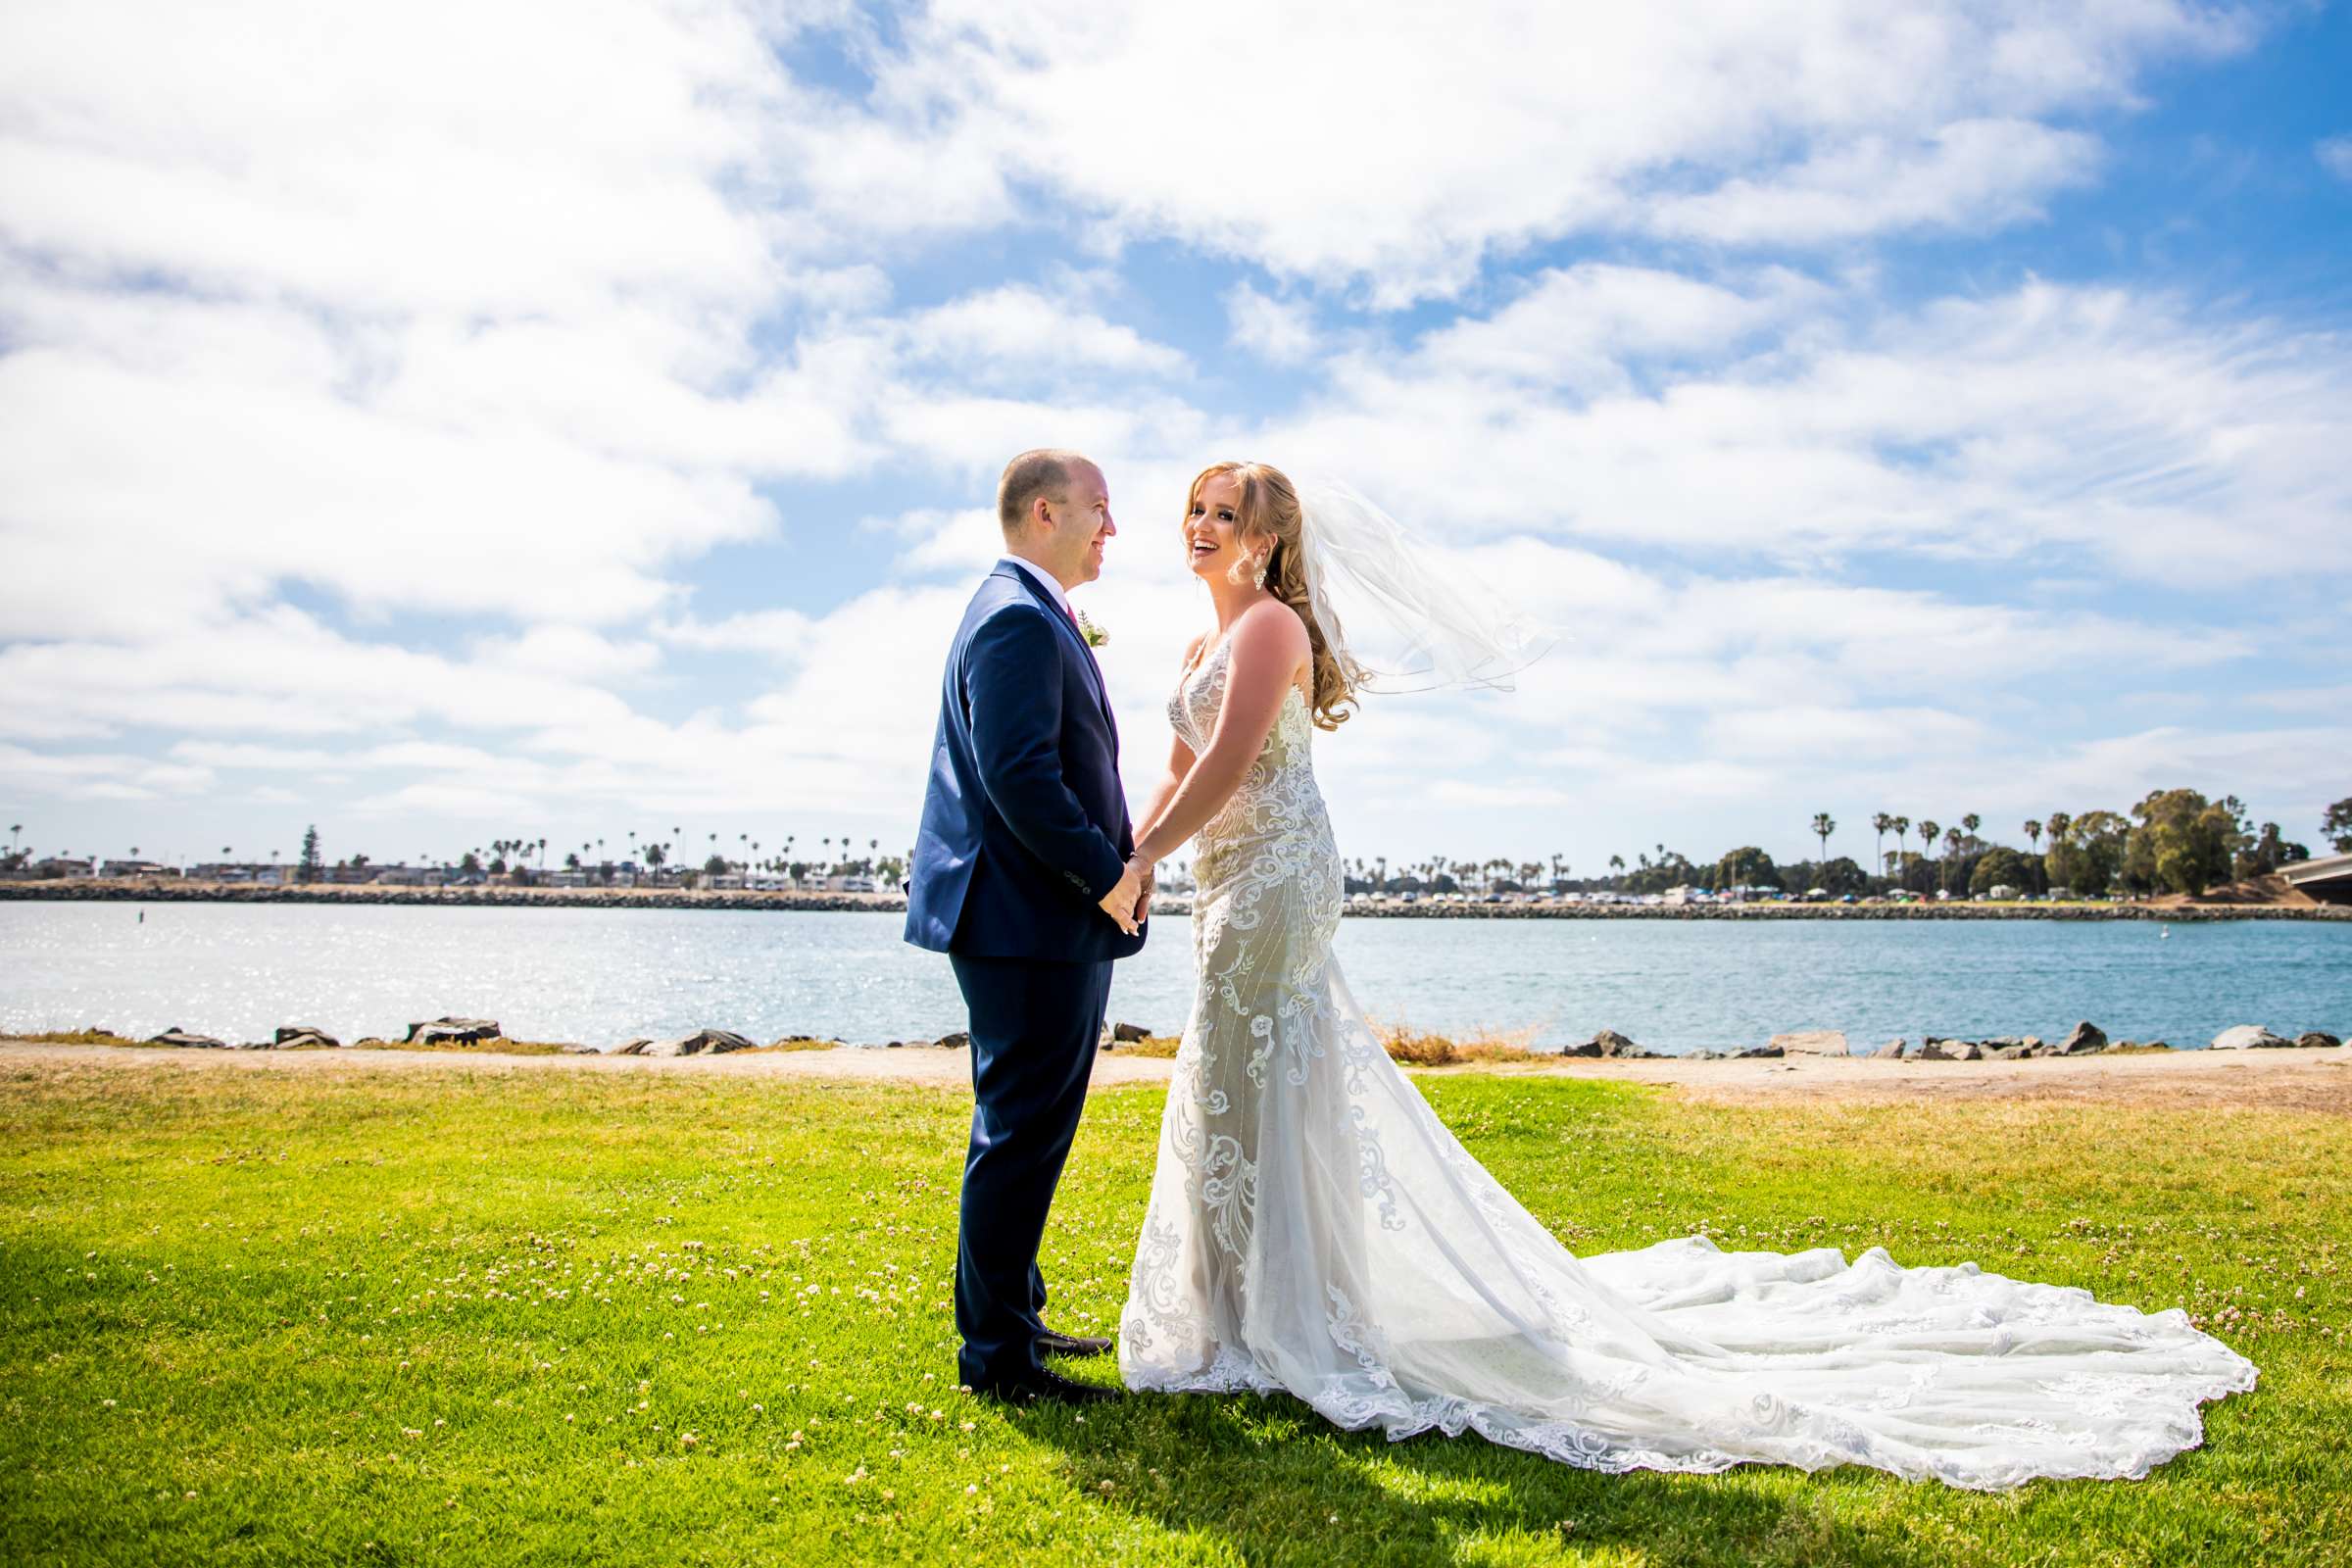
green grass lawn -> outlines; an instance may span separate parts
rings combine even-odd
[[[1134,1397],[1090,1411],[1009,1411],[956,1394],[949,1289],[966,1098],[939,1091],[636,1073],[306,1073],[143,1070],[82,1064],[0,1066],[0,1562],[725,1562],[2064,1564],[2352,1562],[2351,1122],[2335,1117],[2041,1104],[1705,1108],[1627,1086],[1451,1073],[1420,1079],[1450,1125],[1575,1250],[1607,1250],[1705,1229],[1729,1246],[1886,1245],[1900,1262],[1978,1262],[2153,1307],[2184,1304],[2261,1365],[2262,1388],[2208,1408],[2207,1445],[2135,1484],[2062,1483],[1980,1495],[1865,1473],[1748,1469],[1706,1478],[1592,1475],[1480,1442],[1340,1434],[1289,1399]],[[1054,1321],[1081,1331],[1113,1322],[1147,1191],[1161,1093],[1134,1087],[1094,1098],[1047,1242]]]

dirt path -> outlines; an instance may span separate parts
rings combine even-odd
[[[1789,1098],[1850,1102],[2051,1100],[2076,1102],[2250,1106],[2352,1114],[2352,1046],[2328,1050],[2188,1052],[1990,1062],[1922,1063],[1817,1057],[1718,1061],[1567,1059],[1543,1063],[1444,1068],[1435,1072],[1600,1079],[1662,1086],[1704,1102],[1756,1102]],[[688,1058],[364,1050],[263,1052],[141,1049],[0,1040],[0,1071],[42,1063],[67,1063],[133,1071],[330,1072],[653,1072],[840,1081],[885,1081],[954,1090],[969,1084],[964,1053],[923,1048],[736,1054]],[[1105,1054],[1097,1061],[1095,1085],[1165,1081],[1172,1064],[1168,1059]]]

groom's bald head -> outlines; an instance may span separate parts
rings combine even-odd
[[[1066,503],[1075,470],[1089,470],[1098,475],[1100,470],[1079,453],[1066,449],[1035,449],[1019,454],[1008,463],[1000,480],[998,507],[1001,526],[1008,539],[1017,538],[1020,529],[1033,515],[1036,502],[1042,499],[1056,507]]]

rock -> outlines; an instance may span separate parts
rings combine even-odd
[[[753,1042],[738,1034],[718,1029],[705,1029],[688,1036],[675,1039],[634,1043],[632,1047],[623,1049],[623,1054],[654,1057],[669,1057],[723,1054],[752,1048]]]
[[[2273,1049],[2291,1047],[2293,1043],[2276,1035],[2261,1026],[2239,1025],[2225,1030],[2215,1037],[2211,1044],[2212,1050]]]
[[[502,1038],[503,1032],[499,1023],[489,1020],[446,1016],[427,1022],[412,1022],[405,1043],[440,1044],[445,1043],[473,1043]]]
[[[642,1054],[654,1042],[649,1039],[636,1039],[612,1049],[611,1054],[618,1055],[633,1055]]]
[[[307,1037],[307,1042],[331,1047],[340,1047],[340,1042],[322,1029],[313,1026],[282,1026],[275,1030],[274,1044],[284,1046]]]
[[[1904,1055],[1910,1045],[1906,1039],[1898,1038],[1887,1041],[1871,1054],[1874,1059],[1899,1059]]]
[[[1707,1060],[1718,1060],[1724,1058],[1725,1053],[1709,1048],[1703,1048],[1685,1054],[1685,1059]]]
[[[1651,1054],[1628,1037],[1612,1029],[1603,1028],[1582,1045],[1563,1050],[1562,1055],[1613,1057],[1634,1057],[1646,1056]]]
[[[2055,1049],[2055,1054],[2061,1055],[2084,1054],[2105,1051],[2109,1046],[2108,1037],[2094,1023],[2084,1020],[2077,1023],[2067,1036]]]
[[[277,1049],[276,1043],[271,1041],[241,1042],[235,1049],[241,1051],[266,1051]]]
[[[587,1044],[568,1043],[562,1046],[560,1054],[603,1054],[600,1048]]]
[[[193,1034],[175,1025],[149,1039],[148,1044],[194,1049],[228,1049],[225,1043],[220,1039]]]
[[[1992,1046],[1982,1051],[1985,1059],[2004,1060],[2020,1059],[2025,1054],[2026,1048],[2022,1044],[2006,1046]]]
[[[1775,1035],[1769,1044],[1787,1054],[1793,1054],[1843,1056],[1850,1053],[1847,1038],[1840,1030],[1791,1032]]]
[[[1151,1037],[1151,1031],[1144,1026],[1121,1022],[1113,1025],[1111,1032],[1113,1040],[1118,1043],[1140,1043]]]
[[[1784,1048],[1776,1042],[1765,1046],[1740,1050],[1735,1054],[1734,1059],[1780,1058],[1786,1054]]]
[[[970,1037],[968,1032],[958,1031],[940,1038],[935,1044],[938,1049],[951,1050],[962,1050],[970,1048]]]
[[[2339,1038],[2327,1032],[2314,1030],[2306,1032],[2298,1036],[2294,1043],[2297,1047],[2307,1049],[2333,1049],[2343,1044]]]
[[[1920,1048],[1906,1059],[1934,1061],[1947,1061],[1960,1059],[1956,1054],[1946,1049],[1946,1042],[1940,1038],[1931,1036],[1925,1038]]]

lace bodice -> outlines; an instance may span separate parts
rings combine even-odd
[[[1201,832],[1202,848],[1229,837],[1284,829],[1300,829],[1326,816],[1312,774],[1311,746],[1314,727],[1305,695],[1294,684],[1289,688],[1256,760],[1234,798]],[[1180,679],[1167,707],[1171,727],[1197,757],[1206,752],[1216,727],[1230,666],[1230,637],[1224,637]]]
[[[2254,1367],[2175,1310],[2151,1313],[1981,1271],[1974,1265],[1898,1268],[1885,1251],[1722,1252],[1702,1235],[1582,1259],[1571,1253],[1460,1146],[1388,1055],[1351,997],[1332,953],[1343,907],[1343,871],[1311,764],[1312,711],[1294,687],[1237,793],[1194,840],[1196,990],[1163,1112],[1159,1155],[1121,1324],[1119,1365],[1130,1388],[1289,1391],[1343,1427],[1484,1436],[1587,1468],[1708,1471],[1758,1459],[1807,1467],[1854,1462],[1971,1487],[2004,1487],[2037,1476],[2134,1476],[2200,1440],[2198,1402],[2254,1384]],[[1208,749],[1224,695],[1230,657],[1222,641],[1179,680],[1168,715],[1196,756]]]

